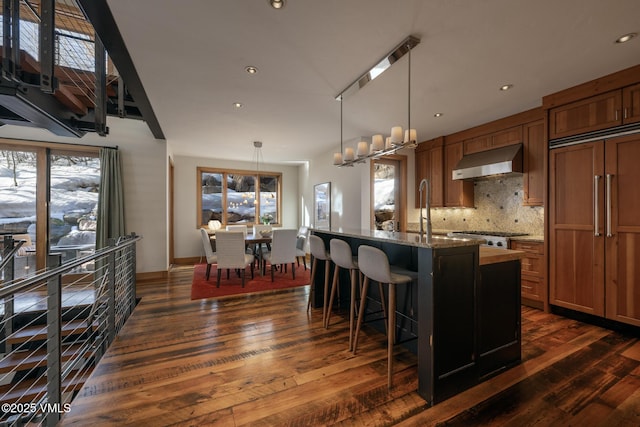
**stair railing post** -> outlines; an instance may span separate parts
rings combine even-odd
[[[137,293],[136,284],[136,243],[134,242],[130,244],[129,251],[130,278],[130,305],[129,314],[131,314],[135,308],[136,304],[136,297]],[[132,239],[136,237],[136,233],[131,233]]]
[[[111,251],[108,255],[108,271],[107,294],[108,303],[107,306],[107,345],[110,345],[113,341],[115,337],[115,281],[116,255],[116,251]],[[109,247],[114,247],[116,243],[115,239],[109,239],[108,244]]]
[[[57,275],[47,281],[47,400],[51,407],[60,407],[62,394],[61,385],[61,311],[61,293],[62,275]],[[60,414],[55,411],[51,411],[46,414],[46,425],[51,427],[56,426],[60,418]],[[61,263],[61,254],[50,254],[48,260],[47,264],[49,268],[53,268],[58,267]]]
[[[9,337],[13,332],[14,301],[14,297],[13,295],[9,298],[5,298],[4,303],[4,329],[5,337]],[[15,255],[12,261],[7,263],[4,268],[4,282],[13,282],[15,275]],[[14,247],[15,242],[13,236],[9,235],[4,237],[3,248],[3,258],[9,254]],[[9,353],[12,349],[12,345],[5,342],[5,346],[4,350],[0,349],[2,352]]]

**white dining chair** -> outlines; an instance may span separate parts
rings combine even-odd
[[[248,232],[247,226],[245,225],[227,225],[226,227],[226,231],[242,231],[244,235],[245,239]]]
[[[306,264],[306,242],[309,237],[309,228],[305,226],[301,226],[298,230],[297,234],[296,247],[296,257],[297,265],[300,266],[300,259],[302,259],[303,265],[306,272],[307,267]]]
[[[271,265],[271,281],[274,282],[274,275],[275,265],[281,265],[286,273],[286,264],[290,263],[292,271],[293,279],[295,279],[296,245],[296,240],[297,230],[293,229],[274,229],[272,236],[271,251],[264,254],[263,257],[265,269],[268,261]]]
[[[217,263],[217,256],[214,252],[212,248],[210,237],[205,229],[201,227],[200,231],[204,252],[207,264],[206,273],[206,280],[209,280],[211,267],[212,264]]]
[[[229,271],[232,269],[240,270],[242,279],[242,287],[244,287],[245,281],[245,275],[246,267],[251,265],[251,279],[254,275],[253,265],[254,259],[254,255],[245,252],[245,239],[242,231],[223,231],[217,230],[216,235],[217,275],[217,286],[219,288],[222,269],[227,269],[227,280],[229,277]]]

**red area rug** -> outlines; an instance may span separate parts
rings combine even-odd
[[[191,293],[191,300],[206,298],[218,298],[241,294],[248,294],[308,285],[310,280],[310,269],[305,270],[302,265],[296,268],[296,278],[292,280],[291,266],[289,266],[286,273],[278,271],[275,272],[274,282],[271,283],[270,266],[268,266],[265,276],[260,276],[257,270],[254,273],[254,279],[252,279],[249,267],[246,272],[244,289],[242,286],[241,279],[236,273],[232,271],[228,280],[226,277],[226,269],[222,273],[220,287],[216,288],[217,272],[216,266],[212,264],[209,281],[206,280],[206,264],[195,264],[194,269]]]

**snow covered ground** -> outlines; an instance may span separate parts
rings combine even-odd
[[[78,218],[89,219],[83,224],[89,224],[95,220],[98,198],[98,189],[100,181],[99,159],[93,158],[86,163],[80,162],[71,165],[62,157],[51,166],[51,182],[50,209],[52,221],[52,235],[54,229],[58,230],[55,244],[58,238],[69,237],[78,232]],[[5,228],[28,233],[35,242],[36,188],[38,182],[35,165],[33,159],[23,159],[17,166],[15,176],[10,164],[7,160],[7,152],[0,152],[0,230]],[[87,232],[83,232],[81,237],[82,243],[87,243]],[[88,229],[88,233],[93,233],[93,242],[95,242],[95,232]],[[67,238],[65,244],[73,244],[68,240],[78,240]]]

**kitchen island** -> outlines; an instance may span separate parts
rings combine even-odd
[[[360,245],[370,245],[381,249],[387,254],[390,264],[418,272],[418,282],[397,288],[397,342],[401,342],[418,356],[418,393],[430,404],[438,403],[519,362],[520,358],[520,260],[522,252],[505,250],[492,251],[488,248],[479,248],[479,240],[434,236],[429,240],[416,234],[373,230],[340,229],[336,230],[312,230],[312,233],[322,238],[328,249],[331,238],[338,238],[348,242],[355,256]],[[383,320],[375,321],[382,306],[377,287],[371,286],[367,303],[366,321],[374,320],[371,325],[385,332]],[[322,306],[324,269],[319,262],[314,284],[315,292],[314,307]],[[340,271],[341,308],[348,308],[349,284],[348,273]]]

